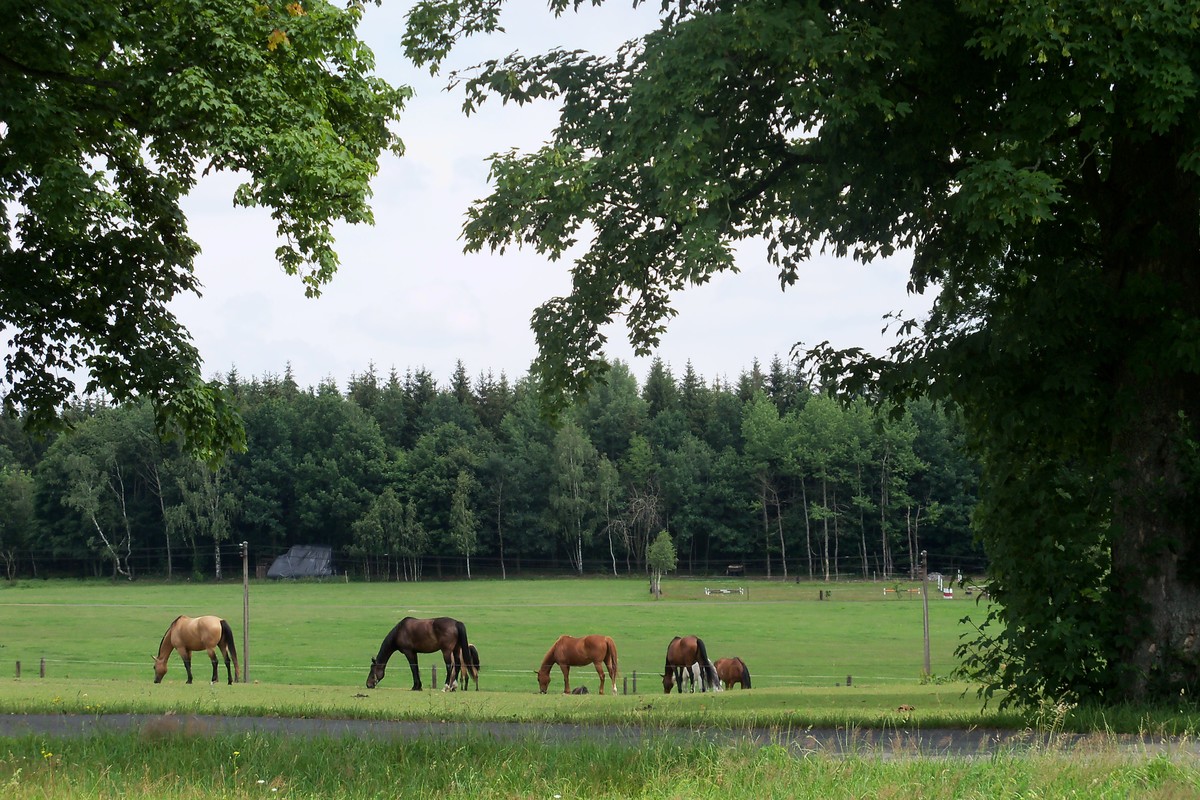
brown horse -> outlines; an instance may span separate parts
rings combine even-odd
[[[366,684],[367,688],[374,688],[384,678],[387,661],[395,651],[399,651],[407,658],[412,672],[413,680],[412,690],[417,691],[423,689],[418,668],[417,653],[442,652],[446,670],[446,681],[442,691],[454,691],[457,685],[458,673],[461,666],[466,666],[469,672],[473,668],[463,655],[469,646],[465,624],[448,616],[424,620],[405,616],[385,637],[377,654],[372,660]]]
[[[683,692],[682,686],[684,671],[688,670],[691,678],[690,670],[693,664],[700,665],[701,691],[703,692],[714,686],[719,679],[707,655],[706,647],[703,640],[695,636],[680,637],[675,636],[667,647],[663,678],[664,693],[669,694],[674,687],[678,687],[679,694]]]
[[[714,665],[719,678],[724,684],[726,688],[730,688],[736,683],[745,689],[751,689],[751,676],[745,663],[740,657],[736,657],[718,659]]]
[[[192,684],[191,653],[195,651],[206,650],[212,662],[212,684],[218,681],[218,661],[216,650],[220,650],[224,656],[229,685],[241,679],[233,633],[228,621],[216,616],[203,616],[195,618],[181,615],[171,623],[161,641],[158,655],[154,661],[155,683],[160,683],[167,670],[167,661],[173,650],[178,652],[187,672],[187,683]],[[229,671],[232,656],[233,672]]]
[[[611,637],[593,634],[578,638],[566,635],[560,636],[546,654],[537,673],[540,692],[546,694],[550,681],[550,672],[553,665],[558,663],[564,679],[564,694],[570,694],[569,679],[569,670],[571,666],[594,665],[600,680],[599,694],[603,695],[605,679],[604,668],[607,668],[612,683],[613,695],[617,694],[618,662],[616,646]]]
[[[460,688],[465,691],[469,689],[471,678],[474,678],[476,691],[479,691],[478,682],[478,677],[480,666],[478,650],[474,644],[468,644],[463,652],[464,656],[464,662],[458,669]]]

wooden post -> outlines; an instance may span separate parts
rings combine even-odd
[[[244,541],[241,544],[241,551],[243,567],[243,642],[242,665],[242,681],[249,683],[249,666],[250,662],[249,649],[249,635],[250,617],[249,610],[248,557],[248,542]]]
[[[45,678],[45,660],[43,656],[40,660],[40,677]]]
[[[924,675],[928,678],[931,674],[930,643],[930,635],[928,609],[928,584],[927,561],[927,552],[923,550],[920,554],[921,559],[923,610],[924,636]]]

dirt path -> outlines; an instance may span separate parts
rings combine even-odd
[[[1188,758],[1200,758],[1200,740],[1108,735],[1048,734],[991,730],[861,730],[817,729],[786,731],[759,729],[736,731],[720,729],[693,730],[556,724],[404,722],[337,719],[300,719],[269,717],[232,717],[164,714],[160,715],[114,714],[96,716],[33,714],[29,715],[0,715],[0,737],[44,736],[57,738],[132,731],[152,735],[203,735],[257,733],[292,736],[398,738],[484,736],[500,740],[539,739],[551,743],[593,738],[634,746],[666,736],[674,738],[699,737],[721,744],[779,745],[799,754],[853,755],[884,758],[990,756],[998,752],[1021,752],[1047,750],[1075,753],[1124,751],[1133,754],[1155,755],[1163,753]]]

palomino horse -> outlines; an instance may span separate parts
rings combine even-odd
[[[618,662],[616,646],[611,637],[594,634],[578,638],[566,635],[560,636],[546,654],[537,673],[540,692],[546,694],[550,681],[551,667],[556,663],[560,668],[564,681],[564,694],[570,694],[569,679],[569,670],[571,666],[594,665],[600,680],[599,694],[603,695],[605,679],[604,668],[607,668],[612,683],[613,695],[617,694]]]
[[[459,676],[460,688],[465,691],[469,689],[471,678],[474,677],[476,691],[479,691],[478,682],[478,677],[480,666],[478,650],[474,644],[468,644],[463,652],[464,658],[464,663],[459,666],[457,670]]]
[[[394,652],[399,651],[407,658],[412,672],[413,680],[412,691],[423,689],[418,667],[417,653],[442,652],[446,670],[446,681],[442,691],[454,691],[457,685],[458,667],[464,664],[464,653],[469,645],[464,624],[452,618],[444,617],[425,619],[405,617],[385,636],[376,657],[372,659],[369,673],[366,683],[367,688],[374,688],[384,677],[387,662]]]
[[[707,691],[718,679],[711,663],[708,658],[704,641],[695,636],[680,637],[675,636],[667,647],[663,678],[664,693],[669,694],[677,685],[679,693],[683,692],[682,684],[684,672],[694,664],[699,664],[701,668],[701,692]]]
[[[738,684],[745,689],[751,689],[751,676],[745,663],[740,657],[736,657],[718,659],[714,665],[717,673],[726,688],[731,688],[734,683]]]
[[[240,673],[233,633],[227,621],[217,616],[203,616],[195,618],[181,615],[171,623],[161,641],[158,655],[154,662],[155,684],[160,683],[167,670],[167,661],[173,650],[178,652],[187,672],[187,683],[192,684],[191,653],[195,651],[206,650],[212,662],[212,684],[218,681],[218,661],[216,650],[220,650],[224,656],[229,684],[240,681]],[[229,671],[232,656],[233,672]]]

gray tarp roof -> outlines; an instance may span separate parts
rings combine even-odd
[[[276,558],[266,574],[270,578],[319,577],[333,575],[332,567],[331,548],[327,546],[305,545],[295,545],[290,548],[288,552]]]

